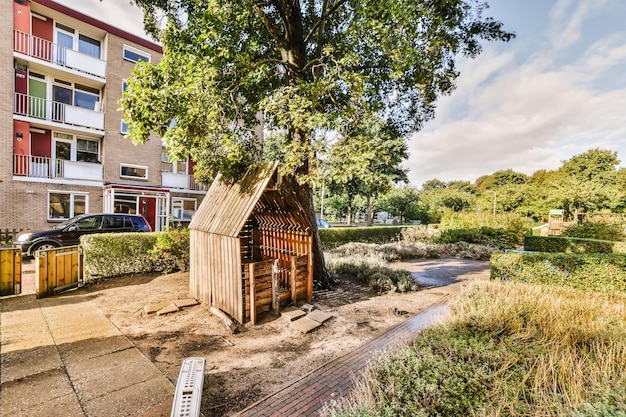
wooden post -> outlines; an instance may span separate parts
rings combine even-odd
[[[279,292],[278,293],[279,285],[279,280],[280,272],[279,259],[275,259],[272,269],[272,305],[273,313],[277,315],[280,313]]]
[[[257,324],[256,323],[256,297],[255,278],[254,263],[250,263],[249,266],[250,291],[250,319],[253,325]]]
[[[291,256],[290,259],[291,263],[290,278],[290,285],[292,300],[295,306],[297,303],[296,280],[296,269],[297,265],[296,261],[297,257],[295,256]]]

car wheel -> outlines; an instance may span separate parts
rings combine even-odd
[[[33,257],[38,251],[43,250],[48,250],[57,248],[59,245],[55,243],[51,242],[44,242],[31,246],[30,252]]]

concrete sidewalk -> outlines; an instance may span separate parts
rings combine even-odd
[[[94,304],[70,295],[38,300],[32,295],[0,299],[0,416],[61,416],[65,417],[84,416],[139,416],[144,417],[169,416],[175,387],[103,314]]]
[[[280,417],[317,416],[322,408],[325,402],[336,399],[349,393],[353,388],[353,377],[365,369],[368,363],[378,354],[384,351],[398,346],[416,335],[422,330],[440,321],[448,313],[447,304],[436,304],[410,318],[351,352],[324,365],[300,379],[289,384],[280,390],[253,404],[236,415],[240,417]]]

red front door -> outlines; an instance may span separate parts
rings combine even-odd
[[[141,215],[144,216],[150,225],[153,231],[156,231],[156,223],[157,225],[156,218],[156,209],[157,205],[156,202],[156,198],[152,197],[139,197],[139,210]]]

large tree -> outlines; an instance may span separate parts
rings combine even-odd
[[[133,0],[144,12],[146,29],[162,43],[165,56],[156,66],[141,64],[131,77],[121,105],[134,142],[146,141],[151,130],[164,137],[173,157],[190,154],[197,163],[197,176],[207,179],[219,172],[227,176],[235,176],[258,157],[260,147],[253,132],[261,113],[266,127],[287,131],[286,154],[282,170],[315,225],[313,202],[309,186],[311,159],[315,154],[319,132],[339,129],[350,115],[365,109],[376,113],[404,135],[417,129],[434,114],[436,98],[453,90],[458,73],[454,62],[458,54],[474,58],[481,50],[480,40],[510,40],[513,35],[503,30],[502,24],[481,14],[487,5],[479,0],[237,0],[221,2],[213,0]],[[325,283],[326,277],[318,234],[314,233],[315,275]]]

